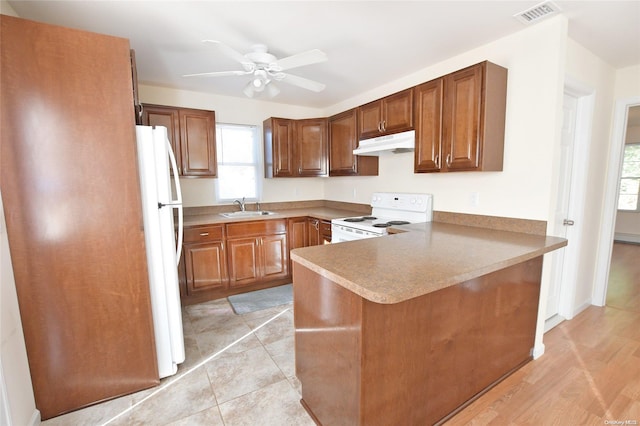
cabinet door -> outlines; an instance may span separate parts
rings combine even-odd
[[[229,262],[229,271],[230,287],[236,287],[251,284],[259,281],[261,275],[259,261],[259,238],[250,237],[248,238],[230,239],[227,241]]]
[[[480,155],[482,80],[483,64],[479,64],[445,76],[445,88],[446,92],[444,110],[445,119],[443,132],[445,163],[448,170],[473,170],[478,168]]]
[[[379,161],[377,156],[357,156],[353,154],[353,150],[357,148],[359,144],[358,133],[358,109],[353,109],[329,118],[329,176],[378,176],[378,163]]]
[[[382,134],[382,105],[381,101],[375,101],[358,107],[358,129],[359,139],[366,139],[376,137]]]
[[[296,156],[297,170],[294,170],[298,176],[327,176],[328,150],[327,125],[327,119],[322,118],[320,119],[308,119],[296,121],[294,152]]]
[[[319,245],[321,241],[320,236],[320,220],[313,218],[309,218],[308,220],[309,246]]]
[[[414,172],[426,172],[439,171],[441,166],[442,116],[443,88],[443,79],[439,78],[415,87],[414,92],[414,108],[416,137],[416,141],[414,167]]]
[[[215,137],[215,113],[212,111],[185,109],[180,109],[179,114],[180,120],[181,142],[182,176],[197,176],[216,177],[217,173],[217,167]]]
[[[292,218],[288,220],[288,224],[289,246],[290,250],[297,248],[305,247],[309,245],[308,242],[307,217],[301,217],[299,218]]]
[[[383,133],[395,133],[411,129],[413,126],[413,89],[408,89],[389,96],[382,99],[382,126]]]
[[[186,279],[186,287],[187,295],[191,296],[200,292],[220,288],[226,288],[228,281],[228,277],[226,263],[226,258],[223,241],[198,244],[184,244],[184,252]]]
[[[273,153],[273,177],[290,177],[295,175],[293,147],[294,141],[294,121],[286,119],[273,119],[272,127],[273,137],[272,145]]]
[[[287,241],[287,234],[274,235],[264,236],[260,238],[262,267],[262,280],[267,281],[288,277],[289,272],[289,261]]]
[[[163,126],[167,128],[168,137],[171,143],[172,148],[176,158],[179,174],[182,174],[182,168],[180,142],[180,120],[178,110],[178,108],[169,107],[157,105],[143,104],[142,115],[142,121],[143,125],[152,126]]]

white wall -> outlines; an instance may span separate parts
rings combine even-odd
[[[257,125],[262,147],[262,122],[268,117],[302,118],[323,117],[325,112],[317,109],[239,98],[150,86],[142,84],[139,87],[141,102],[146,103],[177,106],[210,110],[214,110],[216,114],[216,121],[222,123]],[[267,179],[262,178],[263,194],[262,201],[274,202],[324,199],[324,186],[325,178],[289,178]],[[180,178],[185,207],[215,205],[215,179],[208,179],[202,178],[194,179]]]
[[[477,172],[413,174],[413,154],[391,154],[380,158],[380,172],[378,177],[367,178],[353,177],[330,179],[324,188],[327,199],[368,203],[371,193],[378,190],[430,192],[434,194],[434,206],[436,210],[547,220],[550,208],[552,181],[556,140],[559,135],[558,115],[561,104],[562,69],[564,61],[564,41],[566,37],[566,20],[560,16],[424,69],[376,90],[331,107],[327,113],[333,114],[411,86],[439,77],[448,73],[484,60],[489,60],[508,69],[507,109],[505,139],[504,172]],[[471,200],[474,193],[479,194],[479,205],[474,205]]]
[[[22,327],[8,242],[4,213],[0,194],[0,310],[0,425],[31,425],[38,424],[40,420],[39,411],[36,410]]]

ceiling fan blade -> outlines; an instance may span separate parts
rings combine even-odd
[[[233,59],[242,64],[249,64],[254,65],[254,62],[249,59],[243,54],[237,51],[231,47],[218,40],[203,40],[204,43],[211,43],[217,45],[221,52],[227,56]]]
[[[189,74],[183,75],[183,77],[206,76],[212,77],[233,76],[239,76],[244,75],[251,74],[251,71],[242,71],[238,70],[236,71],[229,71],[211,72],[201,73]]]
[[[274,71],[280,71],[302,66],[307,65],[313,64],[326,61],[328,58],[325,53],[318,49],[314,49],[287,57],[281,59],[275,62]]]
[[[320,92],[325,89],[326,85],[312,80],[297,76],[285,73],[281,73],[277,76],[282,78],[278,78],[279,81],[283,81],[303,88],[309,90],[316,92]]]

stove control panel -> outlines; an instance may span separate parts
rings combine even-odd
[[[432,210],[432,194],[416,193],[373,193],[371,205],[374,208],[378,208],[414,212],[428,212]]]

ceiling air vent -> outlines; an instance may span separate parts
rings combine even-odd
[[[546,1],[530,8],[528,10],[515,14],[513,17],[525,24],[531,24],[536,23],[543,19],[553,15],[561,11],[560,7],[554,3],[550,1]]]

